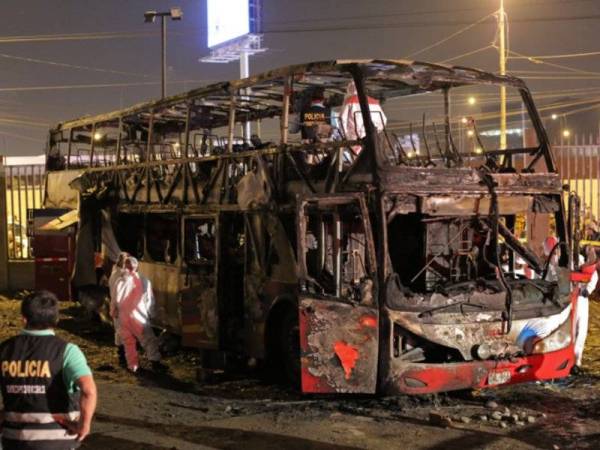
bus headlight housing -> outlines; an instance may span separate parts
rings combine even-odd
[[[563,349],[570,345],[572,340],[572,322],[570,314],[566,321],[553,332],[545,338],[535,343],[531,354],[538,354],[551,352]]]

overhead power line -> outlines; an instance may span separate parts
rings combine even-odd
[[[299,24],[303,23],[312,24],[322,22],[332,23],[332,19],[336,21],[371,20],[378,20],[399,17],[428,16],[442,14],[460,14],[468,12],[480,11],[480,12],[488,10],[484,5],[478,7],[443,9],[433,9],[417,11],[408,11],[384,14],[344,16],[337,16],[333,18],[329,17],[313,17],[300,19],[284,20],[263,21],[263,25],[278,25]],[[560,4],[583,3],[591,3],[598,0],[559,0],[555,1],[547,0],[539,0],[536,2],[531,1],[527,4],[515,5],[520,8],[529,8],[536,7],[542,3],[545,7],[549,4],[554,5]]]
[[[158,81],[151,81],[147,82],[115,83],[84,84],[66,85],[32,86],[21,86],[0,88],[0,92],[17,92],[61,90],[86,89],[107,88],[122,87],[153,86],[161,83]],[[182,80],[180,81],[176,81],[168,82],[171,84],[200,83],[207,83],[215,80]]]
[[[537,60],[560,59],[585,57],[597,56],[600,55],[600,51],[593,51],[595,52],[573,53],[569,54],[547,55],[525,56],[509,56],[508,59],[519,60],[523,59],[528,60]]]
[[[60,67],[82,70],[95,71],[95,72],[108,73],[122,75],[138,76],[140,77],[149,78],[149,75],[137,73],[114,70],[71,64],[48,60],[43,60],[39,59],[8,54],[0,53],[1,58],[16,60],[31,63],[50,65]]]
[[[452,21],[444,20],[439,21],[408,21],[392,23],[352,24],[327,27],[293,28],[268,28],[263,31],[263,34],[282,34],[301,33],[320,32],[343,31],[372,30],[407,28],[447,27],[466,25],[466,27],[473,24],[463,20]],[[600,20],[600,14],[592,14],[594,15],[539,17],[530,17],[511,19],[511,23],[534,23],[557,22],[566,22],[596,20]],[[481,25],[491,20],[490,17],[476,25]]]
[[[1,130],[0,131],[0,135],[3,135],[17,139],[30,141],[33,142],[39,143],[43,143],[46,142],[42,139],[38,139],[27,136],[20,134],[8,132]]]
[[[46,123],[15,119],[5,118],[0,117],[0,124],[10,125],[14,125],[32,127],[36,127],[47,128],[50,124]]]
[[[558,68],[574,73],[586,75],[591,75],[600,76],[600,72],[589,71],[575,68],[568,66],[560,64],[553,63],[542,60],[511,50],[508,53],[516,55],[523,58],[523,60],[536,64],[542,64],[551,67]]]
[[[119,39],[128,38],[136,38],[156,36],[156,33],[150,32],[97,32],[95,33],[83,33],[61,34],[39,35],[9,36],[0,36],[0,44],[14,43],[37,42],[68,41],[85,40]]]
[[[493,45],[489,45],[485,47],[484,47],[465,53],[456,56],[439,62],[440,64],[444,64],[453,61],[477,54],[482,52],[491,48],[494,48]]]
[[[462,34],[493,16],[496,12],[489,14],[463,28],[436,42],[406,56],[406,58],[412,58],[427,51],[431,49],[439,46],[445,43]]]

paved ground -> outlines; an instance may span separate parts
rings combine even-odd
[[[191,353],[181,353],[167,360],[172,369],[172,376],[134,378],[118,367],[109,330],[79,318],[79,312],[74,305],[65,305],[58,333],[77,343],[87,354],[99,385],[100,401],[93,432],[82,448],[119,450],[156,449],[307,449],[326,450],[349,449],[496,449],[571,448],[600,449],[600,303],[593,303],[591,313],[592,320],[588,350],[584,364],[588,375],[556,384],[532,384],[489,391],[425,397],[394,397],[382,398],[360,397],[342,398],[304,397],[248,376],[201,385],[194,382],[195,356]],[[0,339],[18,332],[20,325],[17,301],[0,298]],[[448,428],[431,423],[430,414],[437,414],[454,419]],[[494,413],[502,415],[509,412],[502,421],[493,420]]]

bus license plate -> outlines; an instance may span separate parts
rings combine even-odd
[[[510,381],[511,377],[511,372],[509,371],[497,371],[495,372],[490,372],[488,378],[488,384],[491,385],[498,385],[506,383]]]

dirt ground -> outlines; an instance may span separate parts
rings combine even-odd
[[[222,378],[211,383],[200,384],[195,381],[196,354],[184,351],[166,359],[171,369],[170,375],[133,377],[118,366],[110,329],[81,317],[80,311],[75,304],[64,304],[57,333],[80,346],[87,356],[99,386],[99,406],[92,433],[81,449],[139,450],[184,449],[304,449],[327,450],[354,449],[534,449],[600,449],[600,302],[591,304],[590,332],[584,364],[587,375],[554,383],[532,384],[490,390],[422,397],[304,397],[280,387],[268,384],[251,375]],[[0,297],[0,340],[19,332],[19,301]],[[451,419],[446,427],[435,423]]]

